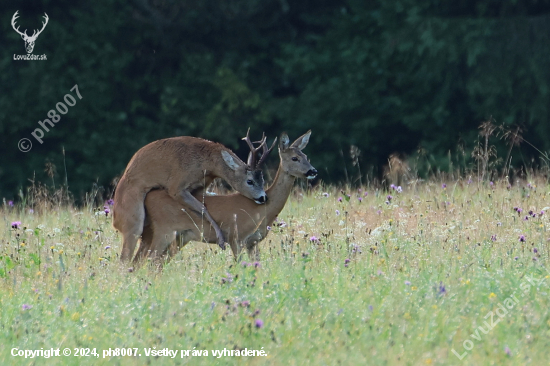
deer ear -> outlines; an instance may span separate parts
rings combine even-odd
[[[222,150],[221,153],[222,157],[229,168],[230,168],[235,171],[239,168],[241,164],[239,164],[239,163],[232,154],[225,150]]]
[[[308,143],[311,134],[311,130],[310,130],[296,140],[291,146],[299,149],[300,150],[304,149]]]
[[[283,133],[282,132],[281,137],[279,144],[279,149],[283,151],[285,150],[289,147],[290,141],[288,136],[286,133]]]

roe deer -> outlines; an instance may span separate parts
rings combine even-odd
[[[279,146],[280,164],[274,180],[266,192],[270,198],[265,205],[259,206],[239,194],[235,194],[224,196],[204,196],[204,202],[213,218],[219,225],[229,241],[235,260],[240,254],[244,245],[247,249],[249,257],[259,259],[259,252],[255,245],[265,238],[268,233],[268,228],[283,208],[294,184],[295,178],[305,178],[312,179],[316,177],[317,171],[308,161],[307,156],[301,151],[308,143],[311,132],[310,130],[290,145],[287,134],[282,134]],[[147,217],[139,250],[134,259],[135,263],[149,252],[153,257],[164,253],[170,244],[175,238],[175,231],[181,236],[183,246],[192,240],[199,241],[203,240],[210,243],[216,243],[216,238],[212,227],[206,227],[204,231],[200,230],[200,217],[193,213],[186,211],[164,190],[156,190],[148,193],[145,200]],[[270,151],[264,146],[264,154],[262,158]]]
[[[248,163],[243,162],[227,148],[221,144],[195,137],[176,137],[155,141],[143,147],[134,154],[116,188],[114,197],[113,218],[113,226],[123,234],[122,261],[131,260],[138,239],[142,234],[145,217],[144,201],[147,193],[152,190],[161,188],[180,206],[200,217],[204,216],[215,230],[218,245],[225,250],[225,241],[223,233],[204,206],[192,193],[198,194],[217,177],[223,178],[236,190],[254,204],[263,204],[268,199],[263,187],[264,182],[261,169],[256,166],[256,155],[261,147],[265,145],[265,137],[260,143],[260,147],[254,149],[247,132],[245,139],[252,150],[249,154]]]

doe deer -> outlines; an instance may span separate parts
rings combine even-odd
[[[217,177],[221,177],[253,204],[264,204],[267,200],[262,172],[256,163],[257,155],[261,147],[265,145],[265,137],[258,148],[254,148],[247,131],[246,141],[251,148],[247,165],[243,162],[227,148],[221,144],[195,137],[177,137],[158,140],[143,147],[134,154],[118,184],[114,195],[113,226],[123,234],[122,262],[131,259],[138,239],[142,234],[145,217],[144,201],[147,193],[154,189],[163,189],[170,198],[194,214],[207,219],[216,234],[217,244],[225,250],[225,239],[221,230],[203,205],[192,193],[198,194]]]
[[[287,135],[283,133],[279,146],[280,164],[274,180],[270,187],[266,191],[269,198],[265,205],[259,206],[239,194],[235,194],[223,196],[204,196],[204,202],[213,218],[221,227],[230,244],[234,257],[238,258],[244,246],[247,250],[249,257],[259,259],[259,251],[256,245],[268,235],[268,227],[282,210],[290,193],[296,178],[305,178],[312,179],[316,177],[317,171],[309,162],[306,155],[301,151],[308,143],[312,131],[309,131],[291,144]],[[170,244],[175,239],[176,231],[182,240],[178,243],[183,246],[192,240],[199,241],[203,240],[209,243],[215,243],[216,238],[212,227],[207,227],[201,230],[200,216],[183,210],[180,204],[176,201],[164,190],[156,190],[148,193],[145,200],[147,217],[139,250],[134,259],[135,263],[149,252],[152,257],[164,254]],[[264,144],[263,159],[273,147],[274,143],[269,151]]]

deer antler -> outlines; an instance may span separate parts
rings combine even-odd
[[[277,136],[274,140],[270,148],[268,149],[266,142],[266,138],[263,134],[262,139],[263,142],[264,140],[263,147],[263,151],[261,156],[259,160],[256,165],[256,167],[260,167],[266,159],[268,155],[272,150],[276,144],[277,140]]]
[[[12,18],[11,24],[13,28],[16,32],[22,36],[28,37],[27,33],[26,35],[26,29],[25,32],[21,32],[19,31],[19,27],[18,25],[16,29],[16,20],[18,17],[18,11],[16,11]]]
[[[47,24],[49,20],[49,18],[46,13],[45,14],[44,19],[45,17],[45,22],[42,22],[43,26],[41,30],[40,30],[37,34],[35,29],[34,32],[32,36],[31,37],[31,38],[35,37],[34,38],[38,37],[39,34],[43,31]],[[36,35],[34,34],[35,32],[36,34]]]
[[[247,164],[250,169],[255,169],[257,165],[256,163],[258,151],[266,144],[266,139],[264,136],[261,141],[259,141],[260,144],[256,149],[251,141],[249,135],[249,130],[251,129],[248,129],[247,134],[242,140],[246,141],[251,151],[250,152],[248,156],[248,159]]]

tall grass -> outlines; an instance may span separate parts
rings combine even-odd
[[[442,175],[439,180],[419,181],[402,187],[320,188],[292,195],[268,237],[260,245],[262,256],[260,263],[235,262],[229,251],[221,251],[214,245],[194,242],[181,250],[161,271],[152,263],[131,269],[118,261],[122,238],[111,228],[111,218],[104,208],[93,209],[93,203],[80,209],[68,204],[29,208],[28,203],[11,206],[6,202],[1,210],[0,245],[0,365],[174,364],[335,365],[361,364],[378,365],[502,365],[547,364],[550,341],[550,315],[548,259],[549,217],[550,187],[542,175],[510,186],[507,181],[490,182],[471,179],[446,180]],[[68,356],[31,359],[10,356],[13,346],[20,349],[95,348],[100,358]],[[487,334],[478,330],[488,319],[483,318],[513,294],[519,300]],[[144,348],[179,350],[208,350],[208,356],[176,358],[145,356]],[[268,357],[213,357],[211,350],[263,349]],[[117,348],[138,348],[141,357],[102,357],[104,349]],[[463,348],[466,340],[474,344],[469,352]],[[452,350],[463,356],[460,361]]]

